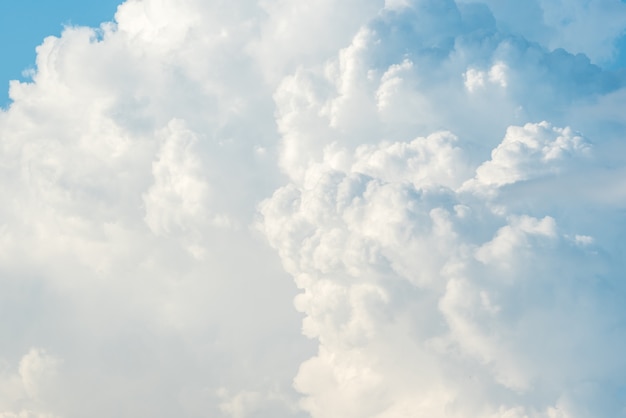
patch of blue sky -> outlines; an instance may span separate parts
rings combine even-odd
[[[39,0],[8,0],[0,2],[0,80],[0,106],[5,107],[9,104],[8,89],[10,80],[27,80],[26,70],[34,68],[36,55],[35,48],[42,43],[47,36],[60,36],[64,26],[75,25],[98,27],[100,23],[113,20],[118,5],[122,3],[122,0],[101,0],[94,2],[87,2],[83,0],[59,0],[55,1]]]
[[[619,39],[616,40],[615,45],[616,51],[613,59],[606,67],[609,69],[626,69],[626,30]]]

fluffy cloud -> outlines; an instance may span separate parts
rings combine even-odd
[[[562,161],[570,160],[574,157],[584,155],[588,149],[582,137],[573,133],[570,128],[561,129],[552,127],[546,121],[538,124],[528,124],[523,127],[510,127],[503,141],[492,152],[492,158],[476,169],[476,179],[469,182],[468,187],[493,186],[497,187],[551,174],[557,174]]]
[[[295,305],[305,314],[304,333],[319,340],[319,353],[301,366],[295,387],[306,395],[302,405],[315,417],[482,416],[505,417],[585,417],[623,414],[624,362],[620,359],[625,343],[619,300],[625,289],[620,277],[622,266],[619,238],[606,230],[620,227],[619,210],[624,201],[614,190],[613,206],[601,205],[589,188],[613,182],[597,157],[609,143],[599,133],[611,136],[613,127],[597,120],[587,125],[597,137],[588,139],[570,127],[557,127],[548,122],[530,122],[534,116],[577,124],[567,116],[579,106],[573,99],[588,103],[620,86],[619,75],[604,72],[584,58],[549,50],[471,24],[488,11],[475,5],[436,7],[427,2],[415,2],[411,8],[394,8],[361,29],[333,63],[301,71],[285,81],[276,94],[283,144],[282,165],[292,180],[261,205],[264,231],[303,291]],[[579,185],[579,169],[595,179]],[[578,86],[572,83],[578,73],[588,81]],[[420,20],[438,29],[426,32]],[[493,140],[497,129],[504,138]]]
[[[295,386],[307,395],[302,405],[314,416],[394,417],[409,414],[436,416],[505,416],[519,410],[520,416],[548,417],[561,407],[570,417],[621,413],[620,378],[626,365],[621,358],[625,343],[619,297],[610,293],[624,294],[620,276],[621,262],[600,255],[612,251],[612,242],[593,243],[571,228],[571,221],[561,225],[549,214],[540,218],[513,211],[503,201],[496,205],[480,193],[417,181],[407,159],[399,159],[387,178],[361,172],[367,161],[357,150],[347,171],[328,166],[312,166],[309,180],[300,187],[287,185],[262,205],[266,232],[304,293],[298,297],[296,307],[306,314],[304,333],[320,340],[319,354],[302,365]],[[592,390],[583,402],[590,415],[583,415],[576,392]],[[540,138],[545,124],[524,127]],[[527,155],[520,154],[515,164],[520,168]],[[380,145],[390,152],[401,144]],[[554,137],[548,145],[557,148],[559,139]],[[603,360],[587,361],[592,352]],[[492,160],[478,167],[476,178],[480,178],[482,168]],[[597,392],[606,390],[613,394],[605,397]],[[543,174],[531,166],[528,173]],[[510,182],[526,180],[522,175]]]
[[[512,2],[399,1],[335,2],[264,1],[130,0],[120,5],[114,21],[97,29],[74,27],[40,45],[32,83],[11,83],[12,106],[0,113],[0,178],[3,200],[0,234],[0,309],[4,318],[0,359],[0,417],[163,416],[208,417],[436,417],[579,418],[624,415],[626,382],[623,262],[624,159],[623,130],[624,74],[595,65],[610,60],[610,44],[624,29],[618,2],[564,2],[567,23],[558,19],[552,2],[530,2],[522,11]],[[603,29],[583,38],[578,28],[588,24]]]
[[[300,316],[291,307],[295,289],[260,235],[249,229],[257,201],[271,193],[280,175],[273,161],[274,128],[271,91],[262,81],[262,74],[247,55],[233,52],[249,41],[251,28],[243,21],[248,11],[244,3],[226,7],[217,15],[200,2],[131,1],[119,6],[115,24],[105,24],[99,29],[67,28],[61,38],[47,38],[38,50],[37,69],[32,82],[11,84],[12,107],[1,114],[2,160],[2,270],[3,360],[7,365],[6,384],[11,386],[17,371],[29,379],[23,390],[38,392],[39,369],[20,358],[35,345],[63,359],[53,398],[45,398],[34,408],[24,404],[22,394],[7,398],[0,411],[8,414],[53,414],[60,416],[220,416],[221,390],[258,392],[267,397],[271,386],[275,411],[290,410],[294,395],[290,380],[311,348],[299,331]]]

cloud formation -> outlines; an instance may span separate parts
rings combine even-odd
[[[315,417],[481,416],[540,417],[622,416],[624,409],[621,353],[626,343],[619,300],[624,294],[620,245],[602,224],[611,218],[611,228],[620,228],[619,214],[625,200],[612,207],[599,204],[590,193],[589,183],[579,185],[580,172],[612,182],[594,154],[605,146],[600,130],[610,136],[611,126],[596,120],[593,139],[587,139],[570,126],[558,127],[546,121],[528,122],[537,114],[548,120],[579,122],[566,116],[581,103],[591,103],[622,85],[621,76],[592,65],[584,56],[573,56],[562,50],[551,51],[474,22],[490,22],[485,6],[414,2],[411,7],[392,8],[363,27],[331,63],[301,71],[285,81],[276,94],[283,144],[282,165],[293,181],[261,204],[265,231],[302,291],[296,307],[305,313],[304,333],[319,340],[319,353],[301,366],[295,387],[306,395],[302,405]],[[588,361],[593,352],[603,360]]]
[[[581,418],[626,415],[626,351],[623,216],[626,199],[622,111],[626,73],[599,66],[611,62],[613,48],[626,26],[623,2],[607,0],[590,5],[583,1],[518,3],[419,0],[322,2],[270,1],[129,0],[119,6],[115,20],[96,28],[73,27],[41,43],[32,82],[10,84],[11,106],[0,113],[2,206],[0,234],[0,306],[4,319],[0,357],[0,418],[141,417],[407,417]]]

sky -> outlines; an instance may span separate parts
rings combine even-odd
[[[575,418],[626,417],[626,244],[626,3],[618,0],[317,0],[128,0],[120,4],[99,2],[98,9],[67,1],[48,6],[26,2],[2,5],[2,76],[7,103],[0,112],[0,418],[162,417],[219,418]]]
[[[46,2],[38,0],[23,0],[21,1],[7,1],[0,3],[0,48],[3,58],[0,67],[0,80],[2,84],[0,91],[0,104],[4,106],[8,103],[8,80],[24,80],[23,72],[34,68],[36,55],[35,48],[42,43],[43,39],[48,36],[60,36],[64,26],[73,25],[81,25],[95,27],[99,27],[100,23],[113,20],[119,0],[104,0],[92,3],[88,3],[78,0],[65,0],[53,2]]]

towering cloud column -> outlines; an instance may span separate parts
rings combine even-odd
[[[281,165],[292,181],[260,205],[264,231],[302,291],[295,305],[304,314],[303,333],[319,342],[318,354],[301,365],[294,385],[305,395],[302,405],[313,417],[576,417],[621,416],[624,412],[626,330],[624,309],[623,252],[619,237],[624,225],[620,215],[626,201],[617,183],[624,170],[607,169],[602,160],[614,127],[601,121],[583,121],[595,135],[589,139],[575,129],[581,121],[570,117],[579,105],[622,86],[620,75],[604,72],[587,60],[561,51],[552,52],[483,24],[493,19],[483,6],[413,1],[410,6],[391,7],[359,31],[332,63],[301,70],[285,80],[276,94],[279,128],[283,137]],[[572,126],[553,126],[552,119]]]

